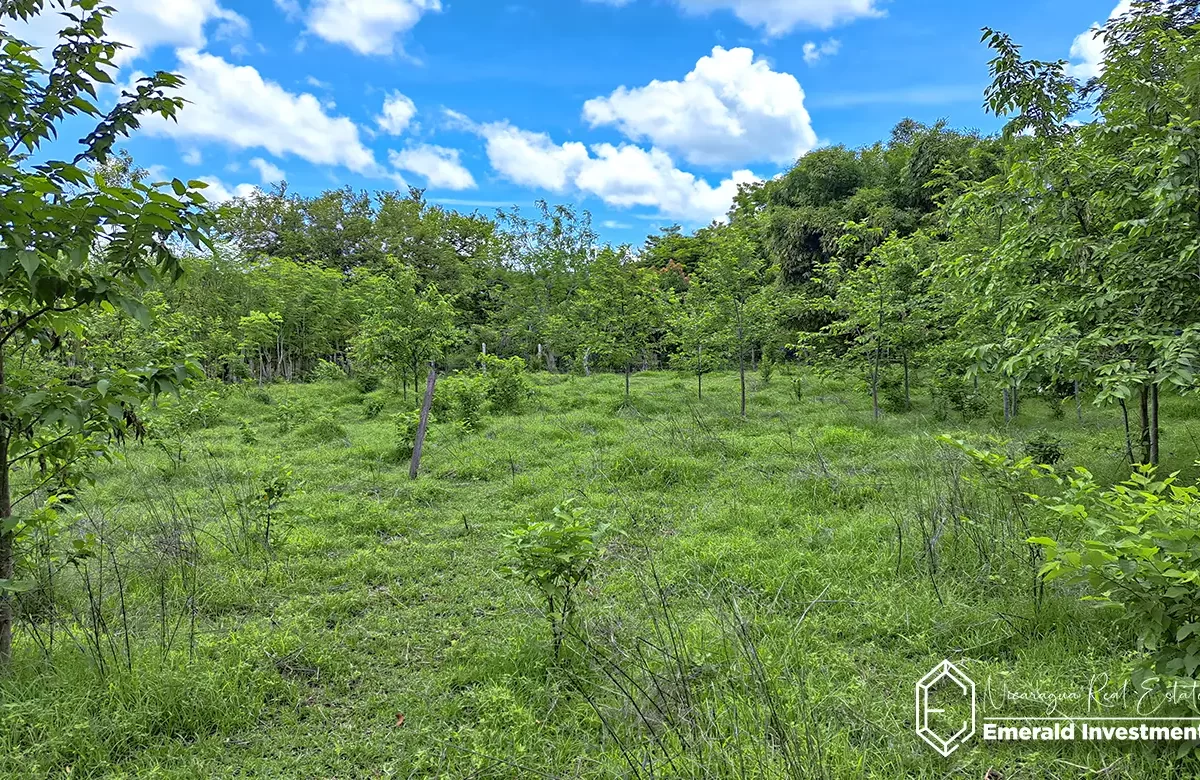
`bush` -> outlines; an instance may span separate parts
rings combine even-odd
[[[526,375],[525,361],[520,357],[502,358],[491,355],[483,355],[482,360],[486,370],[486,396],[496,411],[515,413],[519,412],[531,393]]]
[[[272,417],[277,424],[280,432],[284,434],[312,416],[312,409],[308,404],[297,400],[289,399],[278,403],[275,407]]]
[[[440,396],[442,411],[446,414],[452,413],[468,427],[473,428],[477,426],[482,417],[484,405],[487,399],[488,382],[486,376],[475,374],[459,374],[446,378],[441,387],[441,393],[435,395],[435,403]]]
[[[332,440],[344,440],[348,438],[347,431],[330,412],[321,412],[315,419],[301,430],[301,434],[306,438],[318,442],[326,442]]]
[[[596,542],[605,529],[594,524],[585,508],[576,506],[571,498],[554,508],[550,520],[539,521],[531,520],[505,535],[505,563],[501,571],[537,589],[543,598],[543,611],[551,627],[555,657],[559,656],[567,629],[576,626],[578,589],[593,575],[601,551]]]
[[[759,371],[761,380],[764,385],[769,384],[773,374],[775,363],[770,354],[764,352],[761,357],[759,365]]]
[[[363,411],[365,418],[369,420],[376,419],[382,412],[386,404],[385,399],[377,395],[369,395],[363,399]]]
[[[420,420],[420,410],[411,411],[398,413],[392,416],[395,433],[396,445],[395,453],[398,460],[410,459],[414,453],[416,438],[419,430]],[[429,420],[432,422],[432,413]]]
[[[346,379],[347,375],[343,367],[333,362],[322,359],[318,362],[312,373],[313,382],[334,382]]]
[[[381,386],[381,380],[378,374],[373,372],[372,371],[356,371],[354,379],[356,386],[360,393],[367,394],[375,391]]]
[[[907,410],[908,405],[904,387],[903,371],[889,368],[881,370],[879,378],[878,387],[881,407],[886,411],[893,412],[902,412]]]
[[[1024,442],[1024,453],[1032,458],[1035,463],[1052,466],[1061,462],[1065,456],[1062,439],[1047,432],[1042,432]]]
[[[987,411],[987,403],[981,394],[974,388],[974,384],[961,374],[944,370],[935,375],[933,391],[933,397],[943,408],[943,414],[946,407],[957,412],[967,421],[983,416]]]
[[[1070,531],[1082,527],[1084,542],[1065,545],[1044,536],[1028,540],[1044,549],[1049,560],[1041,570],[1046,581],[1057,579],[1089,585],[1093,592],[1085,598],[1119,608],[1136,629],[1139,649],[1148,654],[1137,664],[1136,687],[1157,685],[1165,689],[1178,684],[1181,690],[1193,690],[1200,671],[1200,620],[1196,608],[1196,586],[1200,566],[1200,488],[1178,485],[1175,473],[1159,481],[1152,467],[1143,467],[1122,484],[1104,490],[1084,468],[1066,477],[1049,474],[1063,488],[1061,496],[1032,498],[1052,523],[1064,527],[1063,537],[1074,538]],[[1188,703],[1194,711],[1197,704],[1193,697]]]

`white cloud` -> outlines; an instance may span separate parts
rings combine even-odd
[[[588,151],[582,143],[570,142],[557,146],[547,134],[522,130],[504,122],[482,125],[478,130],[486,140],[486,149],[489,160],[493,167],[508,180],[520,185],[544,189],[559,193],[563,192],[570,186],[574,173],[588,158]]]
[[[182,154],[181,158],[184,163],[194,166],[199,165],[203,162],[203,157],[201,151],[193,148],[187,150]]]
[[[800,26],[826,29],[861,18],[882,16],[883,12],[876,5],[876,0],[673,0],[677,5],[687,12],[702,14],[720,10],[730,11],[745,24],[763,29],[768,35],[776,36],[785,34]],[[626,6],[631,0],[592,0],[615,6]]]
[[[519,129],[506,122],[473,125],[461,117],[463,124],[485,138],[488,157],[493,168],[503,177],[517,184],[561,193],[573,191],[594,195],[610,206],[628,208],[640,206],[654,208],[662,215],[691,222],[705,222],[722,217],[731,205],[739,183],[757,180],[750,171],[738,171],[714,187],[706,181],[676,167],[667,153],[658,149],[646,150],[633,145],[598,144],[589,149],[579,142],[556,144],[548,135]]]
[[[841,46],[840,40],[831,38],[819,44],[815,42],[811,41],[805,43],[802,48],[805,62],[809,64],[814,64],[823,57],[836,55],[840,50]]]
[[[415,104],[410,98],[398,92],[391,92],[387,96],[383,105],[382,112],[376,120],[380,128],[385,132],[391,135],[401,135],[409,126],[417,111]]]
[[[344,45],[361,54],[368,55],[390,55],[398,50],[397,39],[414,27],[424,14],[441,10],[441,0],[314,0],[307,19],[308,30],[327,41]]]
[[[291,20],[295,20],[300,18],[302,14],[302,8],[297,0],[274,0],[275,6],[281,10],[287,19]]]
[[[581,190],[598,196],[608,205],[619,207],[647,206],[655,208],[664,215],[696,222],[705,222],[721,218],[729,209],[741,183],[748,183],[758,179],[748,170],[736,171],[716,187],[690,173],[678,169],[666,153],[657,149],[646,150],[632,145],[599,144],[592,148],[595,156],[583,166],[576,178],[576,186]]]
[[[261,158],[255,158],[250,161],[249,165],[257,171],[263,184],[270,184],[282,181],[286,178],[286,174],[283,170],[271,163]]]
[[[418,174],[424,178],[428,186],[453,190],[475,189],[476,183],[472,175],[461,163],[459,150],[432,145],[422,144],[399,152],[389,151],[389,161],[396,168]]]
[[[1082,79],[1089,79],[1101,75],[1104,69],[1105,49],[1103,40],[1095,34],[1103,27],[1098,21],[1088,30],[1075,38],[1070,49],[1070,58],[1078,62],[1072,62],[1067,69],[1069,75]],[[1131,0],[1121,0],[1109,16],[1109,19],[1117,18],[1132,10]]]
[[[633,225],[613,220],[606,220],[601,223],[601,227],[614,230],[622,230],[631,229]]]
[[[105,4],[113,7],[115,12],[106,23],[106,33],[108,37],[129,47],[119,52],[115,58],[118,64],[125,65],[161,47],[202,49],[208,42],[207,33],[210,27],[217,37],[226,38],[249,33],[249,24],[245,18],[214,0],[109,0]],[[50,4],[43,13],[24,24],[19,23],[12,26],[13,33],[42,48],[45,56],[59,43],[57,33],[69,22]]]
[[[200,192],[210,203],[222,203],[235,198],[243,198],[252,195],[258,188],[254,185],[246,183],[236,185],[232,191],[225,184],[215,177],[200,177],[200,181],[206,182],[209,186]]]
[[[187,81],[180,94],[191,103],[179,114],[178,123],[156,119],[144,121],[143,130],[149,134],[198,141],[221,142],[241,149],[260,148],[278,157],[292,154],[316,165],[340,166],[365,175],[380,175],[381,171],[371,151],[361,141],[358,127],[349,118],[329,116],[317,98],[309,94],[292,94],[276,83],[265,80],[252,66],[235,66],[216,56],[191,50],[180,50],[178,69]]]
[[[591,126],[614,125],[633,141],[649,140],[654,145],[678,152],[691,163],[705,165],[734,165],[758,159],[787,164],[818,145],[804,101],[805,95],[794,75],[773,71],[768,63],[748,48],[725,49],[717,45],[682,81],[651,81],[647,86],[630,89],[622,86],[608,96],[586,101],[583,114]]]

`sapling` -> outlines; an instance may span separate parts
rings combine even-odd
[[[564,638],[568,630],[576,626],[578,611],[577,591],[593,574],[602,551],[597,542],[608,526],[593,523],[587,509],[576,505],[573,499],[568,499],[553,509],[550,520],[530,520],[505,535],[505,563],[502,569],[504,573],[536,588],[543,598],[542,608],[551,628],[555,659],[559,658]]]

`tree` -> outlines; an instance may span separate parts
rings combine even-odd
[[[1091,89],[1097,121],[1075,128],[1069,118],[1080,106],[1080,84],[1066,75],[1065,64],[1021,60],[1018,48],[1004,35],[985,30],[985,39],[997,53],[987,100],[996,113],[1016,113],[1005,133],[1034,132],[1027,144],[1018,145],[1005,173],[968,190],[954,205],[951,225],[965,231],[983,219],[997,226],[995,237],[962,254],[950,267],[971,301],[963,317],[969,329],[988,333],[990,338],[971,346],[972,354],[1007,377],[1019,378],[1039,369],[1054,378],[1085,373],[1099,386],[1096,402],[1138,400],[1142,463],[1155,463],[1159,454],[1159,396],[1163,386],[1191,390],[1200,349],[1200,283],[1193,269],[1200,252],[1200,210],[1200,134],[1197,129],[1200,96],[1194,88],[1197,54],[1190,31],[1179,29],[1158,2],[1138,2],[1131,13],[1105,27],[1106,68]]]
[[[762,286],[767,263],[748,236],[737,227],[730,226],[717,234],[715,252],[701,263],[699,274],[701,285],[707,285],[722,316],[724,330],[729,336],[739,368],[741,395],[741,416],[746,416],[746,354],[748,341],[747,305],[758,288]]]
[[[626,402],[630,395],[630,377],[635,360],[646,353],[655,325],[661,321],[662,297],[658,289],[656,274],[650,270],[628,264],[629,249],[606,247],[600,251],[589,269],[588,285],[577,295],[573,319],[580,335],[580,348],[601,358],[624,372]]]
[[[523,348],[532,363],[536,349],[537,358],[544,358],[547,370],[557,370],[557,356],[572,345],[550,342],[548,326],[556,316],[565,316],[577,291],[586,278],[586,271],[595,255],[597,239],[589,212],[578,213],[568,206],[559,205],[552,208],[544,201],[537,201],[537,218],[529,220],[516,209],[496,214],[503,228],[506,247],[505,265],[510,272],[503,293],[503,306],[500,318],[504,324],[504,340],[512,350]]]
[[[704,283],[698,276],[694,276],[687,288],[673,303],[669,310],[669,340],[677,348],[671,364],[692,371],[696,374],[698,400],[703,400],[703,375],[714,367],[722,353],[728,349],[728,335],[722,331],[722,313],[719,307],[719,296]]]
[[[11,653],[17,543],[30,529],[30,521],[14,516],[14,508],[39,487],[75,468],[83,468],[95,449],[136,424],[136,407],[148,395],[173,389],[189,377],[185,366],[139,368],[78,364],[65,372],[53,364],[66,337],[81,337],[83,312],[96,309],[119,309],[147,322],[148,311],[135,294],[159,277],[175,278],[181,271],[176,244],[205,245],[210,222],[199,182],[170,181],[170,190],[138,180],[108,181],[103,168],[117,139],[138,128],[141,117],[153,114],[172,119],[183,103],[168,93],[182,84],[180,77],[162,72],[137,80],[107,112],[96,107],[97,85],[110,83],[120,45],[106,38],[104,26],[111,9],[91,0],[10,0],[0,10],[0,180],[0,410],[0,664],[7,664]],[[9,21],[28,19],[49,7],[63,10],[63,27],[49,63],[43,65],[34,48],[8,32]],[[35,162],[35,155],[68,117],[90,117],[95,123],[70,161]],[[15,487],[27,491],[14,498]]]
[[[408,378],[419,389],[422,363],[440,358],[458,335],[454,320],[454,309],[434,285],[419,290],[416,270],[395,260],[387,274],[373,274],[364,271],[358,280],[366,314],[351,345],[352,356],[361,366],[390,374],[407,394]]]
[[[928,284],[921,272],[928,264],[928,237],[919,234],[906,238],[893,236],[873,250],[865,262],[843,276],[838,282],[837,301],[843,316],[826,330],[836,336],[848,336],[851,340],[851,352],[867,360],[871,367],[871,391],[875,419],[880,417],[879,391],[881,374],[886,365],[898,357],[903,370],[904,406],[911,409],[911,356],[924,344],[927,330]],[[844,244],[854,240],[861,227],[850,223]]]

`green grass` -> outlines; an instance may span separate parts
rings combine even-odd
[[[1007,777],[1148,777],[1193,776],[1195,764],[1174,765],[1172,747],[1060,744],[984,745],[978,739],[943,760],[913,734],[913,684],[942,658],[956,659],[997,698],[1006,690],[1079,691],[1098,675],[1126,678],[1134,639],[1120,623],[1057,588],[1035,610],[1019,532],[1004,523],[1004,503],[965,481],[965,464],[933,438],[938,434],[1020,442],[1044,429],[1064,438],[1067,460],[1115,480],[1126,470],[1117,411],[1086,407],[1082,424],[1030,398],[1014,426],[940,418],[922,397],[913,412],[871,420],[869,399],[857,384],[807,378],[802,402],[781,373],[767,386],[752,376],[749,418],[739,419],[736,375],[709,376],[701,404],[688,377],[649,372],[634,377],[632,405],[624,405],[623,377],[536,377],[536,392],[523,415],[486,416],[473,432],[447,419],[434,424],[418,481],[395,455],[393,414],[410,408],[397,395],[371,420],[351,383],[227,391],[208,421],[169,446],[131,444],[72,508],[106,541],[101,650],[88,649],[89,599],[70,568],[41,608],[60,617],[49,659],[23,629],[11,676],[0,682],[0,777],[538,777],[860,777],[980,777],[993,766]],[[503,532],[573,496],[616,530],[582,602],[584,632],[557,666],[534,594],[498,573]],[[1164,405],[1163,460],[1195,477],[1195,404],[1172,397]],[[976,526],[954,526],[941,537],[936,575],[924,557],[921,531],[960,492]],[[253,500],[264,480],[291,471],[290,492],[273,512],[270,551]],[[1003,703],[1008,713],[1038,713],[1028,705]]]

